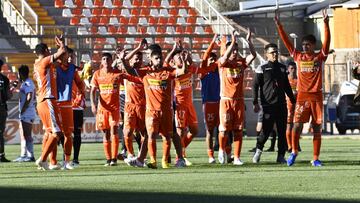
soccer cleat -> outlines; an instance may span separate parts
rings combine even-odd
[[[57,170],[61,169],[61,166],[57,164],[53,165],[54,164],[51,164],[48,166],[49,170]]]
[[[180,168],[185,167],[186,166],[186,162],[184,158],[179,158],[176,160],[175,167]]]
[[[283,164],[287,163],[286,158],[285,160],[284,156],[278,156],[276,160],[276,163]]]
[[[49,170],[48,162],[46,161],[42,162],[40,157],[37,161],[36,159],[36,162],[35,162],[38,167],[39,170]]]
[[[262,152],[262,150],[258,149],[256,149],[255,153],[252,159],[253,163],[259,163],[260,161],[261,156]]]
[[[4,155],[3,154],[0,158],[0,162],[4,163],[7,162],[12,162],[10,160],[6,159]]]
[[[147,163],[147,167],[153,169],[157,169],[157,165],[156,161],[149,161],[151,162]]]
[[[268,152],[274,152],[275,151],[274,147],[270,147],[266,150],[264,151]]]
[[[184,158],[185,162],[186,167],[187,166],[191,166],[192,165],[192,161],[191,163],[187,158]]]
[[[297,154],[291,153],[287,161],[287,165],[290,166],[292,166],[295,162],[295,160],[297,156]]]
[[[33,157],[26,157],[24,160],[24,162],[35,162],[35,158]]]
[[[117,159],[119,160],[123,160],[127,158],[126,153],[125,149],[124,151],[123,149],[122,152],[117,155]]]
[[[15,162],[25,162],[25,159],[28,157],[24,156],[21,156],[12,161]]]
[[[130,166],[137,167],[142,167],[140,168],[144,167],[144,163],[141,162],[137,159],[132,159],[134,160],[129,160],[131,161],[127,164]]]
[[[317,167],[322,167],[322,164],[320,160],[312,160],[311,162],[312,166]]]
[[[73,160],[71,164],[72,166],[76,168],[76,166],[77,168],[80,164],[78,160]]]
[[[215,158],[211,157],[211,159],[210,157],[208,162],[211,164],[215,164],[216,162]]]
[[[239,166],[244,164],[244,162],[243,162],[238,158],[234,158],[233,165],[238,165]]]
[[[73,170],[74,168],[74,166],[69,162],[65,161],[61,169],[64,170]]]
[[[225,151],[224,151],[220,149],[219,150],[218,155],[218,159],[220,164],[225,164],[225,159],[226,155]]]
[[[116,166],[117,164],[117,159],[112,159],[110,163],[110,166]]]
[[[170,164],[166,161],[162,161],[162,167],[163,169],[167,169],[170,168]]]
[[[110,166],[111,160],[110,158],[109,161],[108,159],[104,165],[105,166]]]

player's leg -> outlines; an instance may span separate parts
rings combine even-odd
[[[73,156],[73,164],[79,164],[79,154],[81,146],[81,131],[83,124],[83,110],[73,110],[74,120],[74,128],[73,135],[74,133],[73,143],[73,147],[74,151]]]
[[[119,146],[119,128],[120,114],[117,112],[119,111],[109,112],[110,117],[109,115],[110,134],[111,136],[111,161],[110,165],[113,166],[117,165],[117,158]]]
[[[273,114],[276,118],[276,128],[278,136],[278,153],[276,161],[278,163],[286,163],[286,161],[284,157],[287,149],[286,133],[287,115],[287,109],[285,105],[284,106],[280,106]]]
[[[125,144],[126,148],[128,152],[128,157],[126,157],[131,159],[131,158],[135,157],[135,155],[133,147],[133,139],[132,141],[134,131],[136,126],[136,115],[135,106],[131,104],[127,103],[125,104],[124,113],[124,122],[123,133],[124,137],[123,141]]]
[[[230,100],[220,100],[219,121],[220,119],[219,132],[219,148],[218,159],[220,164],[224,164],[226,161],[226,148],[228,141],[228,134],[232,129],[232,116],[231,105]]]
[[[160,112],[158,111],[146,110],[145,115],[145,123],[148,136],[148,141],[147,146],[148,144],[148,151],[150,159],[148,163],[148,167],[151,168],[157,168],[156,153],[156,138],[158,135],[159,131],[160,119],[159,121]]]
[[[64,157],[63,169],[68,169],[72,170],[73,168],[71,165],[70,161],[72,149],[73,142],[72,137],[72,133],[74,129],[73,112],[72,108],[70,103],[67,104],[64,104],[60,105],[60,109],[62,120],[62,124],[64,135],[64,141],[63,145]]]
[[[321,130],[323,107],[322,102],[312,102],[311,109],[312,107],[312,117],[313,137],[313,156],[312,165],[315,166],[322,166],[322,164],[319,158],[321,146]]]
[[[232,133],[233,133],[234,154],[234,159],[233,164],[236,165],[242,165],[243,163],[240,159],[241,150],[242,146],[243,133],[245,114],[245,107],[244,100],[236,100],[232,101],[234,105],[234,110],[233,129]]]

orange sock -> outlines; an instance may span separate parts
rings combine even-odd
[[[124,142],[127,150],[129,154],[135,155],[134,154],[133,144],[132,135],[127,135],[129,136],[124,136]]]
[[[42,152],[41,159],[42,157],[42,161],[46,161],[48,156],[53,150],[54,148],[57,144],[58,140],[57,136],[53,135],[49,135],[47,140],[45,144],[45,146]]]
[[[321,146],[321,134],[320,132],[316,133],[314,131],[313,140],[313,160],[318,160],[319,158]]]
[[[71,133],[66,133],[64,139],[64,147],[65,161],[70,161],[71,151],[72,153],[72,147],[73,145]]]
[[[219,150],[221,150],[225,151],[225,147],[227,143],[227,136],[225,136],[225,132],[220,132],[218,137],[219,141]]]
[[[104,139],[103,142],[105,156],[107,160],[110,160],[111,158],[111,141],[109,140]]]
[[[207,150],[208,154],[209,159],[210,158],[214,158],[214,150],[210,149]]]
[[[299,148],[298,150],[300,136],[301,132],[296,132],[293,128],[292,133],[292,152],[296,154],[298,154],[298,152]]]
[[[242,131],[240,131],[235,133],[234,134],[234,158],[239,158],[241,153],[242,141],[242,136],[243,138]],[[231,154],[231,150],[230,148],[230,152]]]
[[[163,138],[163,142],[162,144],[163,150],[163,154],[162,161],[166,161],[166,163],[170,154],[171,142],[170,136],[169,138]]]
[[[111,155],[112,159],[117,159],[118,150],[119,146],[119,136],[117,135],[112,135],[111,150]]]
[[[156,139],[149,139],[148,142],[148,150],[151,161],[156,161]]]
[[[288,149],[290,149],[292,144],[292,138],[291,140],[292,135],[292,131],[290,130],[286,130],[286,137]]]

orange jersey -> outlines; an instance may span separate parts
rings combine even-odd
[[[116,111],[118,111],[120,107],[120,100],[119,102],[120,95],[119,90],[120,92],[120,86],[122,82],[123,84],[123,79],[122,75],[120,71],[116,69],[110,71],[106,71],[105,68],[100,68],[99,70],[95,71],[91,83],[92,86],[98,88],[99,90],[100,95],[99,100],[99,108],[107,110],[111,112]]]
[[[146,103],[144,85],[141,83],[132,82],[128,80],[124,80],[125,92],[125,102],[130,103],[137,105],[146,105]],[[145,73],[145,71],[138,70],[137,72],[139,77],[144,77]]]
[[[82,83],[82,87],[81,85],[80,89],[83,88],[83,91],[80,91],[79,88],[76,83],[72,85],[72,105],[73,109],[82,109],[86,107],[85,102],[85,96],[84,92],[85,88],[85,83],[81,80],[80,80]]]
[[[146,109],[151,110],[160,111],[164,109],[172,109],[172,81],[175,77],[175,70],[163,69],[162,70],[151,72],[146,74],[142,79],[144,86],[146,97]]]
[[[193,82],[192,81],[192,73],[190,72],[183,75],[176,78],[175,77],[174,84],[174,92],[176,104],[192,104],[193,99],[191,98],[193,97],[192,86]]]
[[[239,99],[243,98],[244,94],[243,92],[243,88],[244,70],[248,67],[246,64],[246,60],[243,58],[241,58],[235,62],[227,62],[222,65],[221,66],[219,62],[220,85],[220,94],[221,98],[235,99]]]
[[[37,97],[37,101],[40,102],[44,101],[44,99],[56,99],[57,94],[56,77],[56,70],[54,65],[53,64],[53,56],[51,55],[38,60],[36,60],[34,66],[34,78],[37,83],[38,88]]]

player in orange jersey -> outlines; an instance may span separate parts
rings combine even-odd
[[[320,53],[315,53],[314,51],[316,43],[316,38],[312,35],[305,36],[302,40],[302,44],[303,52],[296,50],[292,43],[289,39],[282,26],[279,19],[279,13],[276,13],[275,18],[275,22],[277,26],[279,34],[290,54],[294,59],[297,65],[297,73],[298,77],[297,90],[298,90],[297,101],[295,109],[294,128],[294,133],[292,139],[292,152],[287,161],[288,166],[292,166],[295,162],[298,152],[298,145],[302,127],[304,123],[309,121],[310,117],[312,118],[313,134],[313,155],[312,166],[322,166],[321,162],[319,158],[321,143],[321,129],[323,110],[322,81],[322,71],[324,62],[326,61],[329,50],[330,42],[329,18],[325,9],[323,12],[325,37]]]
[[[200,69],[208,67],[213,67],[214,70],[207,72],[209,73],[200,74],[201,84],[202,84],[201,89],[201,94],[202,98],[203,106],[204,119],[206,127],[206,136],[207,150],[209,159],[209,163],[215,163],[214,152],[213,137],[215,128],[219,125],[219,112],[220,90],[220,81],[218,69],[217,58],[216,54],[212,52],[217,40],[218,35],[216,33],[208,48],[204,54],[202,58],[202,63],[201,61]]]
[[[95,72],[92,79],[91,84],[90,98],[91,100],[91,109],[94,115],[96,115],[96,125],[97,129],[102,130],[105,134],[103,141],[105,155],[107,160],[105,166],[113,166],[117,165],[117,158],[119,143],[118,127],[120,118],[120,113],[119,92],[120,84],[123,83],[123,78],[120,71],[112,68],[112,58],[111,54],[107,53],[102,54],[100,69]],[[98,105],[95,104],[97,96],[95,91],[99,90],[99,96]]]
[[[66,52],[64,42],[62,37],[55,37],[55,44],[59,47],[57,52],[55,54],[51,55],[46,44],[42,43],[38,44],[35,48],[35,52],[38,58],[36,60],[34,66],[34,77],[37,83],[38,88],[37,97],[37,108],[38,114],[43,124],[45,130],[45,134],[44,139],[47,138],[44,142],[42,153],[40,157],[36,162],[37,168],[44,170],[49,170],[47,160],[48,156],[52,151],[57,144],[58,141],[63,135],[61,131],[61,125],[59,117],[59,110],[56,101],[57,94],[56,79],[56,70],[53,62],[62,56]]]
[[[150,158],[148,165],[149,168],[157,168],[156,155],[156,139],[157,135],[161,135],[163,141],[163,145],[162,168],[169,168],[168,158],[170,154],[171,138],[173,133],[172,122],[173,118],[172,101],[172,82],[175,78],[177,76],[183,75],[187,66],[185,62],[184,65],[181,69],[173,69],[163,65],[162,51],[160,46],[156,44],[153,44],[148,47],[150,62],[149,66],[144,68],[148,71],[144,77],[138,77],[139,81],[144,84],[146,99],[146,106],[145,121],[148,138],[148,150]],[[174,166],[181,167],[185,166],[185,161],[181,156]],[[122,62],[127,65],[126,61]],[[183,62],[185,60],[182,56]]]
[[[248,43],[251,54],[245,58],[239,56],[238,50],[238,46],[236,42],[235,31],[232,32],[231,37],[231,42],[227,43],[227,48],[223,56],[219,58],[218,62],[220,78],[220,110],[219,117],[220,115],[219,136],[219,162],[223,165],[226,161],[225,147],[227,142],[229,132],[233,131],[234,141],[234,165],[242,165],[243,163],[240,159],[241,148],[242,144],[242,134],[245,111],[245,108],[243,92],[243,85],[244,71],[251,63],[255,59],[256,55],[251,39],[251,32],[249,29],[246,39]]]
[[[144,160],[147,154],[147,147],[148,137],[146,133],[145,122],[145,117],[146,103],[144,86],[142,83],[138,83],[132,82],[128,80],[124,80],[125,90],[125,97],[124,120],[124,140],[128,154],[127,158],[124,161],[129,165],[139,167],[144,167]],[[144,70],[141,70],[142,66],[142,58],[143,54],[142,51],[147,48],[147,43],[144,38],[135,49],[130,52],[124,57],[126,63],[128,64],[127,71],[130,75],[141,77],[144,77],[146,73]],[[135,132],[139,132],[141,139],[140,151],[137,157],[135,157],[132,138]],[[117,52],[119,59],[122,58],[121,54],[125,53]]]

